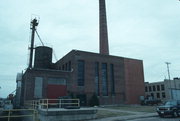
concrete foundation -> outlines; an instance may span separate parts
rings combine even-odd
[[[96,118],[97,109],[93,108],[81,108],[79,109],[47,109],[49,110],[45,109],[39,109],[39,120],[42,121],[72,121],[85,120],[92,119]]]

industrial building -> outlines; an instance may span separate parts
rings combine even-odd
[[[179,100],[180,100],[180,78],[174,78],[173,80],[165,79],[164,81],[149,83],[150,82],[145,82],[145,96],[147,97],[151,97],[155,99],[159,99],[164,102],[168,100],[174,99]]]
[[[63,96],[70,96],[74,98],[79,98],[81,105],[88,105],[89,101],[93,94],[96,94],[99,99],[101,105],[120,104],[139,104],[140,102],[139,97],[145,95],[144,77],[143,66],[143,61],[141,60],[109,55],[108,34],[107,26],[105,0],[99,0],[99,17],[100,31],[99,38],[100,36],[99,45],[100,53],[95,53],[76,50],[71,51],[58,61],[56,63],[52,63],[52,48],[45,46],[40,46],[35,48],[34,65],[33,64],[34,36],[38,23],[39,22],[35,19],[31,21],[31,27],[32,31],[29,66],[26,70],[22,75],[21,86],[20,99],[21,104],[23,105],[25,101],[29,100],[44,99],[44,98],[55,99],[59,98]]]

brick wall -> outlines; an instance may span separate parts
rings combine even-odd
[[[71,77],[71,83],[73,84],[74,88],[69,88],[69,91],[73,92],[76,94],[86,94],[87,98],[88,101],[95,91],[95,62],[99,62],[99,82],[100,86],[99,88],[100,94],[99,98],[100,100],[100,104],[118,104],[127,103],[131,104],[139,103],[139,96],[144,95],[144,80],[143,65],[141,60],[127,59],[125,59],[121,57],[105,55],[100,54],[81,51],[73,50],[56,63],[57,66],[62,66],[62,64],[66,63],[71,60],[73,71]],[[78,87],[77,84],[77,61],[79,60],[84,60],[85,64],[85,85],[82,87]],[[108,96],[102,96],[102,75],[101,66],[102,62],[107,64],[108,76]],[[112,95],[111,91],[110,64],[114,64],[114,71],[115,91],[115,95]],[[137,90],[133,90],[134,87],[137,87]],[[134,93],[133,95],[130,93]]]
[[[125,87],[126,99],[126,103],[129,104],[139,104],[140,102],[139,98],[140,96],[144,96],[145,94],[144,77],[143,69],[143,65],[142,61],[130,59],[124,59],[125,69]]]

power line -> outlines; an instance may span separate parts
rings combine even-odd
[[[37,31],[36,29],[35,31],[42,45],[44,46],[44,44],[40,36]]]
[[[58,61],[54,48],[53,50],[53,54],[56,61]]]

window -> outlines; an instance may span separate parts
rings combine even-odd
[[[149,86],[149,92],[153,91],[151,90],[151,86]]]
[[[157,85],[157,91],[160,91],[160,85]]]
[[[65,68],[63,64],[62,69],[63,71]]]
[[[84,77],[85,71],[84,73],[85,69],[85,64],[83,60],[78,60],[78,82],[77,80],[78,86],[84,86]]]
[[[108,84],[107,75],[107,64],[106,63],[102,63],[102,92],[103,96],[108,96],[108,85],[107,82]]]
[[[145,92],[148,92],[148,89],[146,85],[145,90]]]
[[[95,62],[95,91],[96,95],[100,96],[99,95],[99,63],[97,62]]]
[[[158,93],[156,94],[157,98],[160,98],[160,93]]]
[[[154,98],[154,93],[151,93],[151,97]]]
[[[162,92],[162,98],[166,98],[165,92]]]
[[[165,90],[163,83],[161,86],[161,90]]]
[[[68,68],[68,64],[66,62],[65,67],[66,72]]]
[[[69,61],[68,64],[68,71],[71,71],[71,61]]]
[[[154,84],[153,89],[153,91],[156,91],[156,88]]]
[[[111,86],[111,94],[114,95],[115,93],[115,89],[114,76],[114,65],[112,63],[110,66],[110,72]]]

